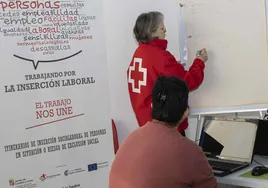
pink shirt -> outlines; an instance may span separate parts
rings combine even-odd
[[[149,122],[144,126],[139,128],[130,134],[119,149],[117,153],[110,172],[109,183],[109,188],[190,188],[216,188],[217,184],[212,172],[212,170],[205,156],[200,147],[193,142],[183,136],[174,128],[170,128],[161,123]]]

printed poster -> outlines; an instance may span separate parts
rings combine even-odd
[[[1,73],[0,86],[2,91],[0,96],[1,104],[1,116],[0,120],[1,126],[0,146],[1,165],[0,188],[6,188],[97,188],[108,187],[108,176],[113,156],[113,146],[109,106],[108,85],[102,1],[98,0],[64,0],[60,1],[54,0],[0,0],[0,57]]]

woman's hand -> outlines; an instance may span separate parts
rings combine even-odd
[[[196,58],[201,59],[204,63],[208,60],[208,56],[207,53],[206,48],[203,48],[203,49],[197,52],[196,57]]]

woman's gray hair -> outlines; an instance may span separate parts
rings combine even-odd
[[[142,43],[148,43],[154,39],[154,37],[152,37],[153,32],[155,32],[156,31],[159,24],[164,21],[164,16],[161,12],[153,11],[152,12],[144,13],[140,14],[137,19],[133,30],[137,42]]]

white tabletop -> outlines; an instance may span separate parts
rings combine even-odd
[[[261,165],[259,164],[254,161],[253,161],[252,165],[247,168],[241,170],[237,172],[224,177],[217,177],[217,179],[218,183],[223,184],[233,185],[238,186],[248,187],[255,188],[268,188],[268,180],[263,180],[251,178],[247,178],[241,177],[239,176],[247,172],[257,166]],[[254,159],[255,160],[260,163],[268,167],[268,159],[259,156],[255,156]]]

